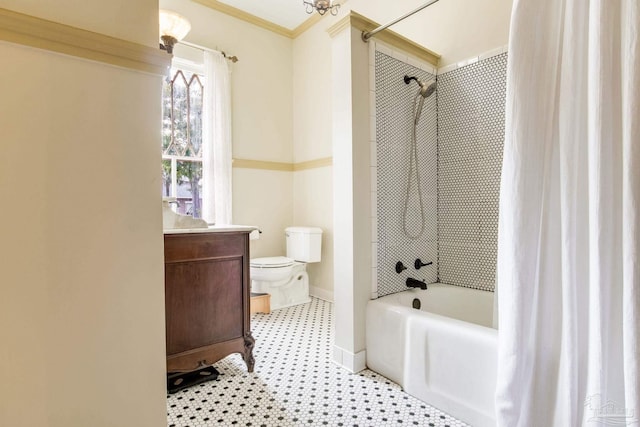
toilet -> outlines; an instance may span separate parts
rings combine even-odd
[[[270,303],[272,310],[309,302],[309,279],[305,264],[321,261],[321,245],[322,229],[315,227],[289,227],[285,229],[286,243],[286,256],[255,258],[250,260],[251,292],[271,294]]]

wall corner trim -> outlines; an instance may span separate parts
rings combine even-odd
[[[171,62],[171,56],[157,48],[152,47],[51,21],[6,9],[0,8],[0,40],[51,51],[131,69],[160,75],[164,75]]]
[[[373,37],[395,48],[399,49],[425,61],[434,66],[437,67],[440,61],[441,55],[389,29],[385,29],[377,34]],[[327,31],[332,39],[345,29],[351,27],[363,32],[368,32],[373,30],[381,25],[352,10],[351,12],[335,24],[327,29]]]
[[[351,373],[357,373],[362,371],[367,368],[366,363],[366,350],[363,350],[357,353],[352,353],[347,350],[340,347],[334,344],[333,353],[333,362],[339,366],[345,369]]]
[[[293,171],[299,171],[318,168],[329,166],[333,165],[333,157],[324,158],[297,163],[293,164]]]
[[[268,170],[278,171],[292,172],[332,166],[334,158],[330,157],[296,163],[276,162],[247,159],[233,158],[232,168],[236,168]]]

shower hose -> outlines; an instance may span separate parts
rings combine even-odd
[[[409,169],[406,193],[404,202],[403,217],[403,230],[406,237],[414,240],[418,238],[423,234],[425,227],[425,217],[423,205],[423,199],[421,189],[420,176],[418,166],[417,135],[417,128],[424,100],[419,91],[413,99],[412,113],[414,111],[414,117],[412,129],[412,135],[410,149]],[[411,234],[407,226],[407,220],[412,180],[414,173],[416,182],[420,213],[420,228],[418,234]],[[422,98],[416,110],[416,102],[419,97]]]

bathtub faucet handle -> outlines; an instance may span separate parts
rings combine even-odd
[[[400,261],[398,261],[395,266],[395,269],[396,273],[400,274],[402,271],[407,269],[407,267],[403,265],[404,264]]]
[[[415,269],[418,270],[422,267],[427,266],[433,264],[432,262],[424,263],[422,262],[420,258],[419,258],[415,260],[414,265]]]

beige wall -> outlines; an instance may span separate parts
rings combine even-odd
[[[165,387],[163,266],[159,160],[160,77],[26,47],[0,42],[0,56],[5,58],[0,86],[0,128],[2,132],[0,164],[0,191],[6,204],[1,221],[0,269],[3,296],[0,300],[0,426],[156,426],[166,424]],[[147,18],[133,24],[128,18],[116,19],[130,4],[126,0],[70,2],[64,10],[55,12],[47,2],[1,1],[0,6],[101,32],[109,19],[110,34],[141,43],[156,39],[157,23]],[[147,1],[136,4],[133,15],[157,17],[157,5]]]
[[[300,162],[329,157],[333,154],[332,139],[331,60],[331,40],[323,24],[314,26],[293,41],[293,112],[294,160]],[[332,166],[294,172],[293,216],[295,224],[315,226],[323,228],[322,251],[322,262],[308,265],[312,294],[327,299],[333,300],[333,190]],[[336,18],[326,16],[323,21],[335,21]]]
[[[189,19],[193,27],[185,40],[211,49],[224,51],[238,57],[239,61],[232,65],[232,121],[233,158],[289,163],[293,162],[292,61],[292,40],[193,2],[182,0],[160,0],[160,7],[176,11]],[[233,168],[233,223],[259,226],[263,232],[260,240],[251,242],[251,257],[285,255],[284,227],[292,225],[293,216],[292,205],[293,174],[289,172]]]
[[[0,7],[44,19],[134,42],[149,46],[158,46],[158,20],[157,16],[158,0],[143,0],[129,1],[123,0],[109,1],[57,0],[53,1],[33,0],[0,0]],[[156,29],[152,33],[150,29]]]
[[[233,191],[234,221],[241,224],[249,224],[258,226],[262,232],[259,240],[251,240],[251,257],[274,256],[283,256],[286,251],[284,229],[292,224],[293,218],[292,196],[293,192],[293,181],[291,172],[274,171],[254,169],[234,168],[233,173],[234,187]]]
[[[295,224],[319,227],[323,230],[322,243],[321,262],[309,264],[306,269],[309,273],[311,290],[312,295],[325,299],[333,300],[333,257],[334,253],[333,246],[333,184],[332,166],[323,167],[294,172],[293,196],[294,194],[293,216]]]

